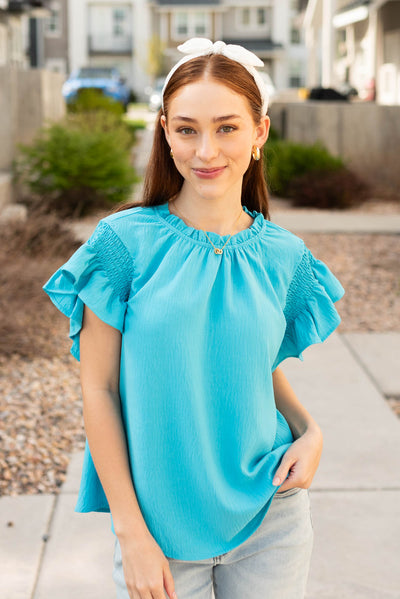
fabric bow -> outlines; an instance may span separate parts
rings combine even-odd
[[[221,54],[239,63],[247,69],[254,79],[259,89],[262,101],[262,108],[263,114],[267,114],[268,104],[268,95],[265,84],[262,78],[255,68],[264,66],[264,63],[253,53],[240,45],[230,44],[226,44],[222,41],[213,42],[206,38],[191,38],[184,43],[178,46],[178,50],[186,55],[176,63],[167,76],[162,91],[162,97],[164,96],[164,92],[169,81],[174,72],[183,64],[197,57],[213,54]]]

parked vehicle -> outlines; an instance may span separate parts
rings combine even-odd
[[[125,110],[129,101],[131,90],[126,84],[126,80],[120,74],[117,68],[113,67],[83,67],[73,72],[65,82],[62,89],[63,97],[68,104],[76,100],[80,90],[85,89],[94,89],[122,104]]]

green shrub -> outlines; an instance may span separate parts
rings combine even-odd
[[[272,126],[270,126],[268,138],[268,144],[272,143],[270,142],[278,141],[280,138],[280,136],[277,130]]]
[[[77,113],[97,111],[107,111],[120,117],[124,112],[124,106],[120,103],[105,95],[99,90],[89,88],[85,89],[79,90],[75,100],[67,104],[67,109],[69,113]]]
[[[16,179],[31,191],[30,203],[63,216],[78,217],[95,209],[103,208],[128,199],[133,183],[137,181],[136,173],[130,163],[130,152],[133,142],[132,135],[118,116],[106,112],[89,113],[68,115],[65,120],[42,129],[31,145],[20,146],[20,154],[14,164]]]
[[[308,146],[281,140],[267,142],[265,151],[267,168],[266,173],[268,185],[271,192],[279,196],[287,196],[289,191],[289,187],[295,178],[299,177],[309,172],[315,171],[332,172],[344,167],[343,161],[339,158],[331,156],[327,150],[320,144]]]
[[[135,141],[136,139],[136,131],[146,129],[147,124],[145,120],[141,119],[137,119],[135,120],[127,118],[124,118],[123,121],[124,124],[127,129],[132,137],[132,140]]]
[[[358,176],[347,168],[344,167],[334,171],[312,171],[294,179],[289,186],[288,193],[288,197],[292,198],[292,204],[297,207],[313,207],[323,209],[347,209],[361,204],[368,198],[369,188]]]

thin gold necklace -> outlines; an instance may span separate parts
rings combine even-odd
[[[204,232],[214,249],[214,253],[217,254],[222,254],[224,248],[233,234],[229,235],[229,236],[222,248],[219,248],[215,246],[204,229],[200,229]],[[177,213],[182,219],[187,221],[190,225],[196,228],[190,220],[185,217],[183,217],[181,213],[177,210],[175,205],[174,204],[174,208]],[[233,227],[236,225],[243,213],[243,207],[241,207],[240,213],[238,217],[235,221],[233,225]]]

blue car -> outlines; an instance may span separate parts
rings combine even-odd
[[[126,84],[126,80],[119,73],[118,69],[110,67],[83,67],[71,73],[69,77],[63,85],[62,92],[64,98],[67,104],[75,101],[80,90],[85,89],[93,89],[101,91],[104,95],[109,97],[122,104],[125,110],[129,101],[131,90]]]

